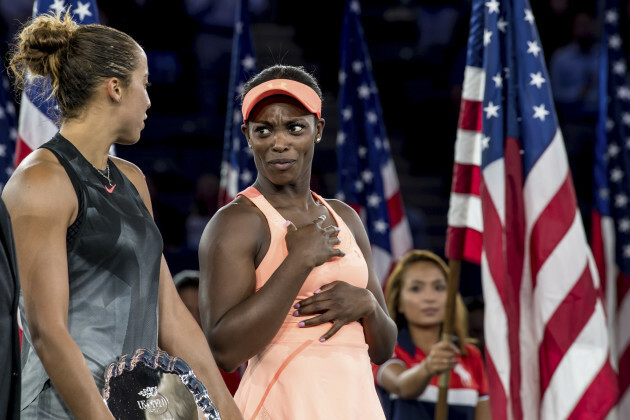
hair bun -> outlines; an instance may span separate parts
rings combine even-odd
[[[18,47],[26,65],[32,73],[42,76],[56,76],[67,55],[72,35],[78,26],[71,18],[68,12],[65,16],[45,14],[37,17],[30,22],[20,35]]]

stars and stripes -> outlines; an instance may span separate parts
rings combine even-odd
[[[370,60],[360,19],[360,3],[356,0],[348,0],[345,7],[341,51],[339,79],[339,130],[337,136],[337,198],[352,206],[362,217],[371,242],[374,264],[379,279],[383,284],[393,264],[413,247],[410,229],[404,212],[396,170],[389,149],[389,144],[382,117],[377,88],[372,73]]]
[[[56,103],[54,99],[47,100],[50,89],[50,84],[40,80],[39,83],[27,82],[22,95],[20,106],[18,128],[18,138],[14,156],[16,166],[29,154],[51,138],[58,130],[56,111]],[[73,0],[35,0],[33,7],[33,17],[47,13],[63,13],[69,9],[74,19],[78,24],[87,24],[98,23],[98,10],[95,0],[88,0],[84,2]]]
[[[486,309],[485,334],[492,417],[503,419],[603,419],[615,403],[617,392],[615,373],[611,367],[605,313],[597,270],[587,242],[577,204],[562,137],[558,126],[534,16],[527,0],[473,0],[464,85],[456,145],[446,250],[449,258],[480,263]],[[501,85],[492,79],[501,75]]]
[[[224,143],[220,182],[220,206],[228,203],[235,197],[237,193],[243,190],[253,183],[257,172],[255,166],[252,152],[248,145],[246,140],[241,131],[241,126],[243,121],[240,97],[243,91],[243,86],[246,81],[257,73],[255,56],[250,27],[249,15],[247,7],[247,0],[239,0],[236,10],[232,52],[231,68],[226,116],[226,124],[224,134]]]
[[[618,372],[620,396],[617,409],[619,419],[630,418],[630,201],[630,183],[626,182],[630,168],[630,128],[627,121],[630,114],[630,98],[626,65],[620,45],[618,12],[621,4],[618,0],[605,0],[601,50],[599,118],[594,156],[594,200],[592,226],[592,248],[605,292],[612,360]]]

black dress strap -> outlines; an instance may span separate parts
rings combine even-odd
[[[86,210],[84,193],[82,188],[82,184],[78,175],[68,160],[64,158],[61,154],[47,143],[45,143],[40,147],[51,151],[56,157],[67,173],[74,188],[78,201],[78,212],[75,221],[68,227],[66,237],[66,243],[67,249],[70,249],[74,239],[77,235],[79,233]]]

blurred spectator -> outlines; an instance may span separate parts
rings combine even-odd
[[[198,295],[199,285],[199,271],[193,270],[183,270],[176,274],[173,278],[176,287],[180,297],[200,326],[201,324]],[[234,395],[239,385],[241,374],[239,369],[231,373],[220,371],[223,378],[231,394]]]
[[[480,351],[483,358],[485,359],[485,346],[484,323],[485,304],[484,303],[483,296],[472,296],[464,299],[464,302],[468,310],[468,315],[469,333],[470,337],[477,340],[476,344]]]
[[[184,242],[185,231],[184,226],[185,219],[182,213],[173,207],[169,205],[164,204],[160,198],[159,189],[153,177],[145,175],[150,194],[154,219],[156,224],[160,230],[164,244],[165,252],[176,251],[180,249]]]
[[[198,249],[201,236],[208,222],[217,209],[219,196],[219,178],[213,174],[207,173],[201,175],[197,180],[193,206],[191,211],[186,220],[186,243],[189,249],[194,250]]]
[[[448,267],[439,256],[427,250],[411,250],[399,261],[387,280],[385,294],[388,310],[398,327],[398,336],[393,357],[382,365],[373,367],[379,396],[388,420],[417,419],[433,419],[438,398],[438,377],[442,373],[451,371],[449,382],[449,400],[458,401],[448,406],[448,419],[455,420],[489,418],[488,386],[483,361],[478,348],[473,345],[467,330],[466,308],[458,292],[454,310],[454,343],[440,340],[446,311]]]
[[[173,278],[176,287],[180,297],[195,319],[201,327],[201,323],[198,299],[199,277],[199,272],[195,270],[183,270],[176,274]]]
[[[416,3],[416,12],[419,34],[416,49],[417,53],[424,61],[447,67],[447,61],[451,60],[456,51],[451,51],[458,46],[452,44],[455,39],[466,38],[467,32],[466,20],[469,19],[468,10],[470,6],[467,2],[451,0],[424,0]]]
[[[411,231],[414,249],[427,249],[429,246],[426,217],[424,212],[421,208],[412,206],[405,206],[405,211]]]
[[[2,32],[0,38],[3,42],[2,49],[3,53],[7,47],[6,42],[12,39],[15,33],[20,26],[24,22],[32,15],[33,7],[33,0],[0,0],[0,28]]]
[[[535,18],[544,53],[548,60],[558,47],[567,45],[572,39],[573,12],[568,0],[533,0],[531,5]],[[574,6],[579,1],[573,0]]]
[[[550,60],[550,75],[554,98],[561,121],[570,122],[582,121],[586,118],[590,123],[596,120],[598,102],[597,91],[598,85],[598,48],[594,18],[586,13],[582,12],[575,15],[573,22],[573,38],[571,42],[555,51]]]
[[[575,15],[573,22],[573,40],[568,44],[559,48],[552,54],[549,67],[553,95],[572,173],[578,202],[584,221],[588,224],[592,191],[592,154],[598,108],[598,84],[599,48],[594,17],[581,11]],[[585,226],[588,232],[589,227]]]

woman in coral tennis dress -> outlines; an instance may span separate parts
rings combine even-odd
[[[352,208],[337,200],[325,200],[310,190],[313,153],[321,139],[325,121],[321,117],[321,92],[314,78],[300,67],[276,65],[265,70],[245,84],[243,102],[243,131],[252,150],[258,172],[256,181],[214,216],[206,228],[200,244],[200,306],[204,331],[220,367],[230,372],[248,360],[248,365],[235,398],[246,419],[344,419],[385,419],[372,378],[370,361],[381,364],[392,355],[396,336],[396,326],[388,316],[381,287],[372,269],[370,245],[360,218]]]

